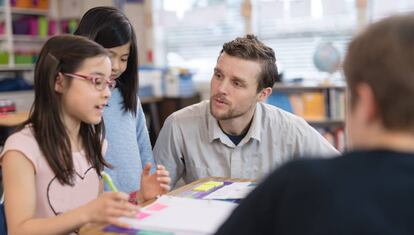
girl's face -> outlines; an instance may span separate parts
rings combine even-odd
[[[107,48],[107,49],[110,53],[111,57],[112,69],[111,75],[111,79],[116,79],[125,71],[127,67],[128,59],[130,52],[130,42],[120,46],[111,48]]]
[[[64,122],[68,128],[74,127],[81,122],[92,124],[97,124],[101,122],[104,107],[107,105],[111,92],[109,86],[111,74],[111,63],[109,57],[105,56],[96,57],[85,59],[79,69],[70,75],[59,73],[55,85],[55,91],[61,94],[61,102],[63,113]],[[91,80],[100,81],[95,78],[102,78],[105,83],[103,86],[96,82],[95,83]]]

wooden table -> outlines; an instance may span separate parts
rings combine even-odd
[[[0,126],[9,127],[17,126],[18,125],[27,120],[29,116],[29,113],[27,112],[17,112],[19,113],[8,114],[1,116],[0,117]]]
[[[183,186],[168,193],[168,195],[177,196],[186,191],[192,189],[201,184],[205,182],[212,181],[224,181],[243,182],[247,182],[256,181],[252,179],[250,179],[230,178],[226,177],[206,177],[208,178],[203,178],[186,185]],[[107,225],[103,225],[91,224],[89,225],[83,226],[80,231],[79,235],[119,235],[119,233],[111,233],[103,232],[102,229]],[[153,202],[155,200],[151,200],[143,204],[143,206],[147,205]]]

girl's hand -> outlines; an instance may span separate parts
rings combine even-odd
[[[151,163],[147,163],[143,171],[141,178],[141,188],[140,192],[142,200],[145,201],[166,193],[170,190],[169,184],[171,180],[169,176],[169,172],[165,168],[165,167],[161,165],[157,165],[156,172],[151,175],[150,172],[151,167]]]
[[[100,196],[96,199],[83,206],[82,208],[87,216],[87,222],[108,223],[123,227],[129,227],[128,225],[120,222],[118,218],[122,216],[127,217],[135,217],[139,210],[139,207],[133,204],[128,202],[128,194],[123,193],[119,192],[105,192]]]

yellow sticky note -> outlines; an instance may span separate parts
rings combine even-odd
[[[203,184],[208,185],[214,185],[212,186],[217,187],[223,185],[223,182],[211,181],[209,181]]]
[[[204,185],[200,185],[192,190],[197,191],[199,191],[206,192],[214,188],[214,186],[212,185],[206,185],[202,184]]]
[[[223,185],[223,182],[209,181],[210,182],[206,182],[198,186],[193,189],[195,191],[199,191],[206,192],[216,187]]]

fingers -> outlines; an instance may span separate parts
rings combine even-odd
[[[114,200],[115,200],[126,201],[124,200],[128,201],[129,197],[129,195],[123,192],[105,192],[101,195],[104,197],[108,197]]]
[[[156,172],[157,176],[169,176],[169,172],[166,170],[157,170]]]
[[[110,217],[107,222],[107,223],[112,224],[119,227],[130,228],[131,226],[129,224],[122,222],[116,217]]]
[[[102,196],[109,198],[106,200],[104,205],[106,209],[106,214],[112,216],[127,216],[129,217],[134,215],[139,211],[139,207],[138,206],[128,202],[129,196],[127,194],[119,192],[113,193],[115,192],[108,192],[110,193],[106,193]]]
[[[161,165],[157,165],[157,170],[166,170],[165,167],[166,166]]]
[[[157,176],[169,176],[169,171],[165,169],[165,167],[161,165],[157,165],[157,169],[156,172]]]
[[[116,207],[107,208],[105,212],[107,217],[134,217],[138,213],[138,209],[131,209],[123,208],[120,206]]]
[[[157,177],[157,179],[158,183],[163,184],[169,185],[171,181],[171,178],[168,176],[164,177]]]
[[[150,175],[150,172],[152,164],[149,162],[147,162],[143,170],[142,174],[148,176]]]
[[[160,184],[161,190],[164,192],[162,193],[166,193],[170,191],[170,186],[167,184]]]
[[[115,201],[111,206],[112,209],[118,210],[122,212],[126,212],[125,216],[128,216],[130,212],[133,213],[137,213],[139,211],[139,207],[138,206],[131,203],[127,201]]]
[[[169,172],[165,168],[163,165],[157,165],[157,172],[156,170],[157,177],[157,181],[159,182],[162,193],[165,193],[169,191],[170,190],[170,186],[169,185],[171,181],[171,179],[169,176]]]
[[[169,173],[165,168],[164,166],[158,164],[156,173],[157,175],[157,180],[161,185],[163,184],[167,185],[171,182],[171,178],[169,177]]]

